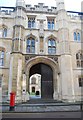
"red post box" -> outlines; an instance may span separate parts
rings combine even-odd
[[[10,111],[15,110],[15,92],[11,92],[10,95]]]

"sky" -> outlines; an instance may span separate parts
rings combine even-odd
[[[68,11],[76,11],[80,12],[81,10],[81,3],[83,0],[64,0],[65,4],[65,9]],[[27,4],[31,4],[33,6],[38,4],[39,3],[44,3],[44,5],[51,7],[52,6],[56,7],[56,0],[25,0],[26,5]],[[13,6],[11,7],[15,6],[16,2],[16,0],[0,0],[0,6]]]

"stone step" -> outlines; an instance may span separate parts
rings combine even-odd
[[[67,106],[61,105],[60,106],[56,105],[44,104],[36,105],[35,103],[34,105],[30,104],[29,105],[27,104],[23,105],[25,104],[23,104],[15,106],[15,111],[12,112],[26,112],[24,113],[28,112],[26,113],[33,112],[38,112],[36,113],[41,112],[50,112],[63,111],[80,111],[80,105],[65,105]],[[9,110],[9,106],[3,106],[2,111],[5,112],[11,112]]]
[[[28,103],[26,104],[35,104],[48,103],[62,103],[62,101],[59,101],[51,99],[32,99],[28,101],[24,104]]]

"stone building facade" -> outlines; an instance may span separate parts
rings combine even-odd
[[[10,92],[15,92],[16,94],[16,102],[19,102],[23,100],[23,96],[24,94],[26,98],[25,101],[30,100],[30,97],[29,99],[31,89],[32,89],[32,92],[36,93],[35,88],[36,84],[34,87],[34,89],[30,87],[30,80],[31,76],[35,76],[39,74],[41,83],[40,87],[41,86],[39,93],[41,93],[41,99],[51,99],[71,102],[76,101],[81,101],[82,99],[83,79],[82,71],[83,69],[83,52],[81,46],[82,46],[81,35],[82,31],[81,30],[82,19],[82,15],[78,13],[66,11],[65,8],[64,1],[62,0],[56,0],[56,3],[57,7],[52,7],[50,8],[42,3],[37,4],[39,5],[34,5],[34,8],[30,5],[26,5],[24,0],[16,0],[16,7],[0,7],[0,88],[2,85],[2,95],[3,101],[7,101],[9,100]],[[32,82],[32,85],[36,83]]]

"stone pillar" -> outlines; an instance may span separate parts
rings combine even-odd
[[[71,50],[70,48],[69,35],[68,20],[67,14],[65,8],[64,0],[56,0],[57,6],[57,23],[56,23],[58,27],[58,41],[59,39],[58,50],[59,48],[58,54],[60,55],[59,60],[59,64],[61,72],[60,76],[61,82],[61,88],[62,100],[65,101],[74,101],[74,88],[73,77],[72,62]]]
[[[23,74],[22,87],[22,101],[25,102],[29,100],[29,94],[30,93],[26,92],[26,76],[27,75]]]
[[[12,75],[13,70],[12,72],[13,66],[13,56],[11,56],[10,65],[9,75],[9,79],[8,92],[8,101],[10,98],[10,94],[12,91],[12,81],[13,73]]]
[[[21,91],[22,81],[22,76],[23,62],[23,58],[22,54],[18,53],[12,53],[11,56],[10,69],[9,82],[9,89],[8,93],[10,97],[10,92],[15,92],[16,94],[16,102],[20,102],[21,100],[21,96],[22,98],[21,93],[22,89]]]
[[[54,100],[58,100],[58,91],[57,87],[58,89],[57,83],[58,79],[57,78],[57,68],[55,68],[55,70],[53,72],[53,85],[54,91],[53,96]]]
[[[65,101],[73,102],[74,100],[74,88],[73,77],[72,73],[73,74],[72,68],[71,57],[70,55],[64,55],[66,56],[61,56],[61,74],[62,88],[62,100]]]
[[[16,99],[18,103],[21,99],[21,88],[22,80],[21,82],[22,76],[22,59],[18,59],[18,63],[17,74],[17,91],[16,92],[17,98]]]

